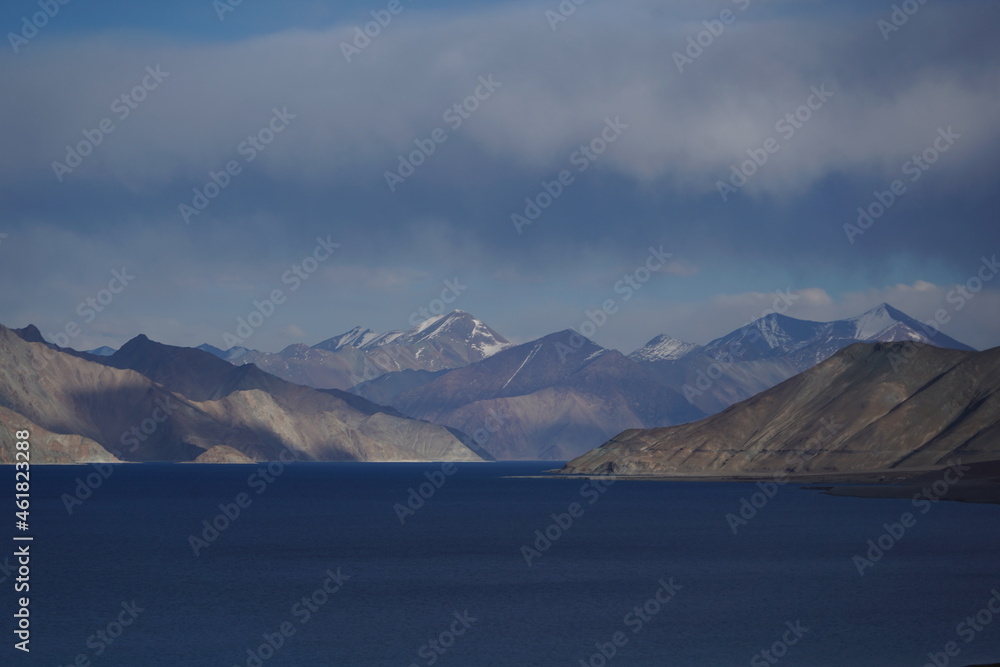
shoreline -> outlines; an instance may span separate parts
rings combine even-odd
[[[548,475],[536,477],[552,479],[600,479],[613,478],[617,481],[721,482],[744,483],[767,481],[776,482],[776,476],[782,480],[780,484],[791,484],[823,492],[828,495],[847,497],[911,499],[915,496],[925,496],[960,502],[1000,504],[1000,461],[987,461],[962,464],[963,471],[957,482],[947,484],[944,493],[937,493],[933,488],[936,482],[940,485],[946,468],[809,473],[792,474],[772,473],[746,473],[734,475],[721,475],[717,473],[706,473],[614,475],[562,473],[557,469],[546,471]]]

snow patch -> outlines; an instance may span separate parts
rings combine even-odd
[[[678,359],[700,346],[690,343],[662,334],[653,339],[643,347],[631,353],[629,357],[635,360],[648,361],[654,361]]]
[[[901,323],[889,314],[884,303],[860,315],[849,320],[854,324],[855,330],[854,336],[859,339],[865,341],[877,340],[886,331],[896,325]]]
[[[419,334],[448,316],[444,314],[433,316],[432,317],[424,321],[412,330],[411,334],[414,335]]]
[[[526,357],[522,363],[514,373],[505,383],[501,388],[501,391],[507,387],[514,378],[521,370],[535,355],[543,345],[539,342]]]
[[[493,355],[511,346],[508,342],[507,344],[492,339],[492,342],[479,341],[472,344],[472,346],[484,359]]]

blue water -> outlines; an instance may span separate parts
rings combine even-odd
[[[5,630],[0,665],[268,665],[439,665],[443,666],[514,665],[923,665],[952,640],[960,653],[950,666],[1000,660],[1000,617],[959,635],[958,623],[984,609],[1000,582],[1000,506],[938,502],[923,515],[907,500],[839,498],[785,485],[734,535],[725,518],[758,488],[751,484],[637,482],[621,480],[600,492],[583,488],[583,480],[508,478],[552,468],[552,463],[461,464],[403,524],[394,509],[441,464],[292,464],[270,480],[249,479],[256,466],[120,465],[69,514],[62,498],[96,470],[91,466],[36,467],[32,470],[31,655],[13,650],[13,578],[0,572]],[[909,510],[917,521],[862,577],[852,559]],[[251,503],[196,555],[188,539],[242,493]],[[548,528],[556,538],[528,564],[521,551],[575,502],[571,526]],[[13,492],[13,468],[4,466],[2,487],[7,499]],[[300,600],[315,593],[310,611]],[[770,662],[759,652],[773,648]],[[264,644],[267,633],[279,648]]]

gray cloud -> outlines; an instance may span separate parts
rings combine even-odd
[[[854,295],[856,276],[871,285],[872,299],[892,285],[960,280],[978,252],[1000,247],[995,222],[1000,52],[990,33],[1000,10],[980,3],[930,4],[887,42],[874,24],[884,8],[835,12],[815,3],[792,14],[787,3],[751,5],[681,74],[672,58],[713,14],[697,3],[587,3],[553,33],[540,6],[503,5],[448,14],[407,9],[349,65],[340,51],[353,26],[292,30],[225,42],[179,42],[160,36],[120,32],[41,43],[29,57],[0,61],[0,86],[18,94],[0,113],[9,138],[0,157],[0,213],[10,237],[2,246],[5,318],[53,325],[122,261],[136,262],[145,272],[94,334],[112,338],[144,330],[190,344],[217,334],[310,247],[317,235],[331,234],[348,249],[262,336],[262,347],[279,347],[297,335],[320,339],[355,324],[398,328],[444,278],[459,275],[476,284],[461,305],[515,337],[530,337],[572,324],[652,244],[666,243],[683,267],[644,294],[597,338],[623,348],[661,331],[707,340],[734,315],[709,316],[723,306],[714,298],[788,287]],[[605,118],[618,116],[630,127],[522,236],[509,222],[582,144],[599,135]],[[962,137],[864,236],[849,244],[841,228],[947,125]],[[804,103],[815,85],[835,92],[729,202],[721,202],[714,183],[776,131],[774,123]],[[384,173],[439,126],[449,137],[393,195],[385,185]],[[177,210],[229,160],[241,162],[243,172],[187,226]],[[116,129],[60,184],[50,166],[106,116]],[[455,131],[441,115],[491,73],[503,85]],[[296,117],[250,164],[239,145],[284,107]],[[170,73],[124,120],[112,112],[112,101],[141,82],[149,65]],[[985,315],[967,320],[967,333],[986,326],[973,345],[1000,340],[1000,326]],[[861,300],[837,296],[831,303],[861,305]],[[698,314],[705,327],[681,324]]]

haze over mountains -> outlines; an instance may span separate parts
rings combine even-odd
[[[627,356],[600,346],[570,329],[516,345],[468,313],[457,311],[432,317],[409,331],[376,332],[358,327],[312,346],[294,345],[274,354],[238,347],[224,350],[205,344],[196,349],[160,345],[140,335],[110,355],[108,350],[49,352],[140,376],[129,381],[135,390],[166,392],[189,404],[176,434],[164,427],[128,457],[135,460],[191,460],[215,444],[224,444],[250,458],[267,458],[283,446],[292,447],[306,459],[391,460],[403,458],[472,457],[563,460],[581,455],[627,429],[665,427],[699,420],[797,375],[855,342],[908,341],[962,350],[972,350],[884,303],[856,317],[827,323],[805,321],[773,313],[701,346],[661,335]],[[58,433],[77,434],[114,451],[111,435],[121,436],[121,416],[80,415],[79,401],[51,405],[54,415],[66,410],[77,415],[72,428],[42,409],[30,414],[29,403],[52,404],[46,392],[57,391],[61,381],[54,380],[17,401],[13,383],[0,390],[0,404]],[[8,342],[10,355],[1,349],[4,367],[18,368],[17,344]],[[122,377],[103,374],[108,394],[121,393]],[[33,326],[17,331],[22,342],[43,340]],[[99,371],[69,369],[63,361],[58,371],[88,377]],[[125,391],[126,400],[153,409]],[[134,406],[129,418],[143,420]]]
[[[569,462],[562,472],[682,475],[725,475],[934,469],[959,461],[968,463],[1000,459],[1000,347],[981,352],[937,348],[923,343],[856,343],[810,369],[719,414],[694,423],[664,428],[625,431],[595,450]]]

